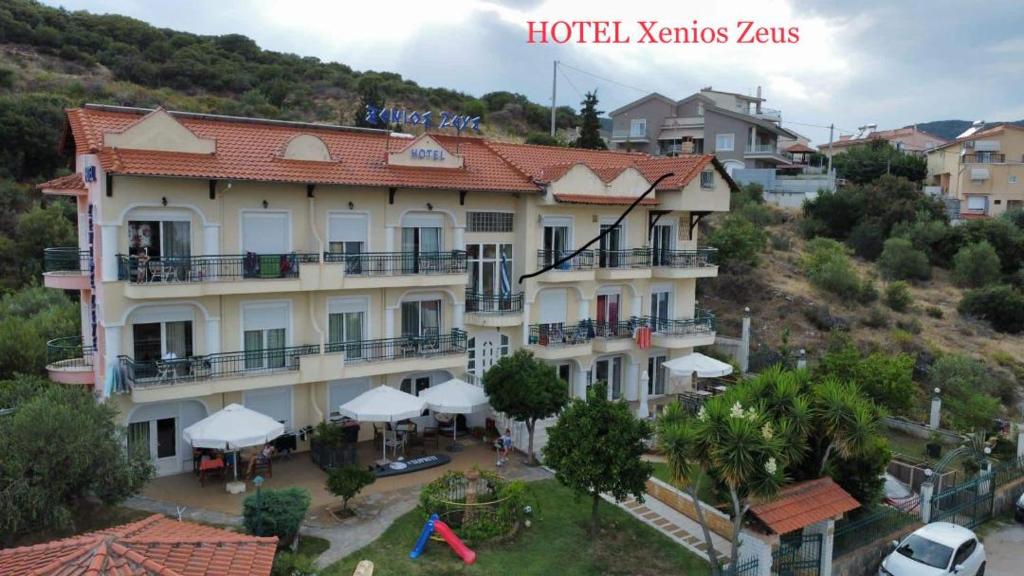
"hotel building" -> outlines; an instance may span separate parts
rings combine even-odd
[[[74,197],[78,208],[79,246],[50,248],[45,255],[44,285],[80,294],[82,331],[49,343],[48,371],[53,381],[86,386],[117,404],[131,442],[148,446],[160,476],[191,469],[191,454],[180,434],[185,427],[230,403],[242,403],[298,429],[336,417],[340,405],[373,386],[388,385],[413,393],[455,376],[475,382],[499,358],[522,346],[556,367],[573,395],[582,396],[594,381],[607,381],[609,396],[627,401],[640,414],[652,412],[674,391],[660,363],[714,342],[714,317],[695,303],[696,280],[717,275],[713,249],[700,246],[697,222],[709,213],[729,210],[730,179],[710,154],[668,157],[501,143],[479,138],[429,133],[416,137],[379,130],[103,106],[68,109],[61,147],[73,160],[75,173],[40,185],[44,193]],[[520,277],[561,259],[611,227],[600,243],[548,271],[520,283]],[[672,173],[616,227],[616,220],[660,175]],[[650,345],[634,338],[641,326],[651,329]]]

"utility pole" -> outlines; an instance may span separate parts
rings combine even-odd
[[[558,60],[553,60],[553,67],[552,90],[550,121],[550,136],[555,137],[556,121],[556,97],[557,75]]]
[[[833,150],[832,148],[833,140],[834,124],[830,124],[829,128],[830,132],[828,152],[828,174],[831,174],[832,168],[832,162]]]

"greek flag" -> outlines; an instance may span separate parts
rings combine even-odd
[[[508,265],[505,250],[499,248],[500,252],[501,291],[501,295],[504,297],[508,297],[511,292],[511,285],[509,276]]]

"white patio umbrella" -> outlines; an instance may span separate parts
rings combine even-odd
[[[371,389],[361,394],[352,400],[340,406],[339,411],[342,415],[359,421],[395,423],[399,421],[419,416],[426,407],[425,400],[386,385],[382,385]],[[386,462],[386,438],[382,438],[382,450],[383,458]]]
[[[284,434],[285,428],[283,424],[266,415],[237,404],[230,404],[221,410],[184,429],[182,433],[183,437],[192,447],[213,449],[236,452],[244,447],[261,446]],[[237,463],[234,472],[237,481]]]
[[[688,376],[694,373],[699,377],[704,378],[710,378],[726,376],[732,373],[733,369],[731,365],[699,353],[691,353],[691,354],[670,360],[663,363],[663,366],[669,369],[673,375],[680,376]]]
[[[488,397],[482,388],[468,383],[457,378],[453,378],[445,382],[422,391],[419,397],[427,401],[427,406],[434,411],[447,414],[467,414],[475,412],[487,406],[489,401]],[[453,426],[453,447],[457,446],[457,418]]]

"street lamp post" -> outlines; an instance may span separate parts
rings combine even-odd
[[[256,536],[263,536],[262,531],[262,517],[261,494],[261,487],[265,479],[260,475],[258,475],[253,478],[253,483],[257,489],[256,498]]]

